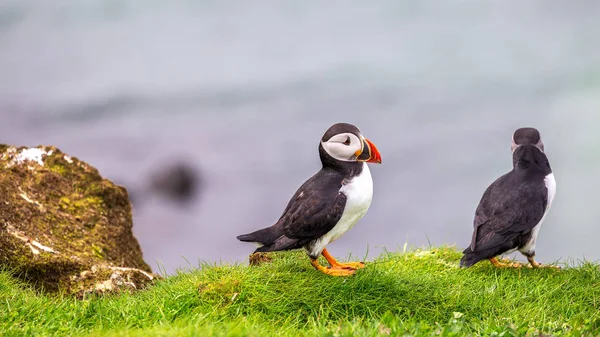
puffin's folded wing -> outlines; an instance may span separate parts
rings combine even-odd
[[[289,206],[286,212],[279,221],[283,223],[285,236],[295,239],[310,240],[319,238],[334,228],[342,216],[346,202],[346,196],[338,191],[329,189],[307,189],[301,192],[302,197],[295,199]]]
[[[508,195],[494,195],[491,199],[484,196],[477,209],[474,224],[474,231],[471,246],[471,251],[481,251],[490,249],[505,244],[509,241],[514,240],[520,236],[530,232],[540,221],[544,214],[547,202],[546,193],[541,198],[539,193],[532,193],[528,186],[524,185],[515,189]],[[494,203],[486,202],[486,200],[496,200]],[[493,190],[489,191],[492,195]]]

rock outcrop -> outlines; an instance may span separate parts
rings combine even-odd
[[[43,291],[68,293],[82,296],[86,293],[141,289],[156,277],[143,259],[140,247],[132,232],[131,207],[126,190],[101,177],[96,169],[74,157],[70,157],[54,147],[20,148],[0,144],[0,266]]]

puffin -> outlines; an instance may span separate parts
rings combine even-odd
[[[351,276],[357,269],[364,268],[364,262],[339,263],[327,250],[326,246],[340,237],[349,230],[365,215],[371,204],[373,195],[373,180],[367,163],[381,163],[381,156],[376,146],[361,134],[360,130],[354,125],[346,123],[338,123],[331,126],[323,135],[318,146],[318,150],[322,166],[320,170],[300,186],[288,203],[279,220],[271,226],[247,234],[236,236],[239,241],[256,243],[258,247],[253,253],[304,249],[309,257],[314,268],[322,273],[333,276]],[[320,254],[326,259],[330,266],[322,266],[318,261]]]
[[[537,237],[541,226],[549,211],[556,192],[556,182],[548,159],[544,151],[544,145],[539,131],[534,128],[526,127],[518,129],[514,132],[511,145],[513,160],[513,169],[493,182],[485,191],[475,212],[474,227],[470,246],[463,251],[463,256],[460,262],[460,267],[469,267],[480,261],[487,259],[496,267],[522,267],[521,263],[506,263],[498,261],[496,257],[502,254],[518,251],[526,257],[531,267],[539,268],[541,264],[535,261],[535,249]]]

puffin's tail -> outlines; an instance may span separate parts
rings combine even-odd
[[[283,227],[276,224],[275,225],[258,230],[251,233],[237,236],[237,239],[244,242],[254,242],[263,245],[270,245],[281,236],[284,235]]]
[[[478,262],[487,258],[487,252],[485,251],[479,251],[473,252],[470,247],[463,251],[463,256],[460,261],[460,267],[465,267],[463,268],[469,267],[473,265]]]
[[[276,239],[274,231],[271,227],[267,227],[248,234],[245,234],[237,236],[237,239],[244,242],[252,242],[263,245],[267,245],[271,243]]]
[[[259,244],[259,247],[254,252],[265,252],[285,250],[299,248],[298,244],[299,240],[287,238],[284,234],[283,226],[276,224],[273,226],[261,229],[251,233],[237,236],[237,239],[244,242],[253,242]]]

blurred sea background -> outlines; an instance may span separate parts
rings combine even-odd
[[[538,238],[537,256],[540,261],[599,259],[600,111],[600,1],[474,1],[392,0],[372,2],[262,1],[52,0],[1,0],[0,5],[0,142],[16,145],[52,145],[97,167],[104,176],[127,187],[134,194],[134,231],[143,248],[145,260],[155,268],[161,263],[168,271],[197,265],[198,260],[222,262],[244,261],[255,246],[236,241],[235,236],[274,223],[297,188],[320,168],[317,150],[319,139],[331,124],[342,121],[355,124],[380,150],[384,164],[371,167],[375,188],[373,205],[360,223],[328,248],[335,255],[373,258],[382,251],[411,246],[454,244],[463,249],[470,242],[474,211],[487,185],[512,168],[510,143],[513,130],[529,125],[540,129],[558,184],[556,199]],[[182,159],[198,169],[202,180],[201,195],[185,206],[144,192],[151,173]]]

